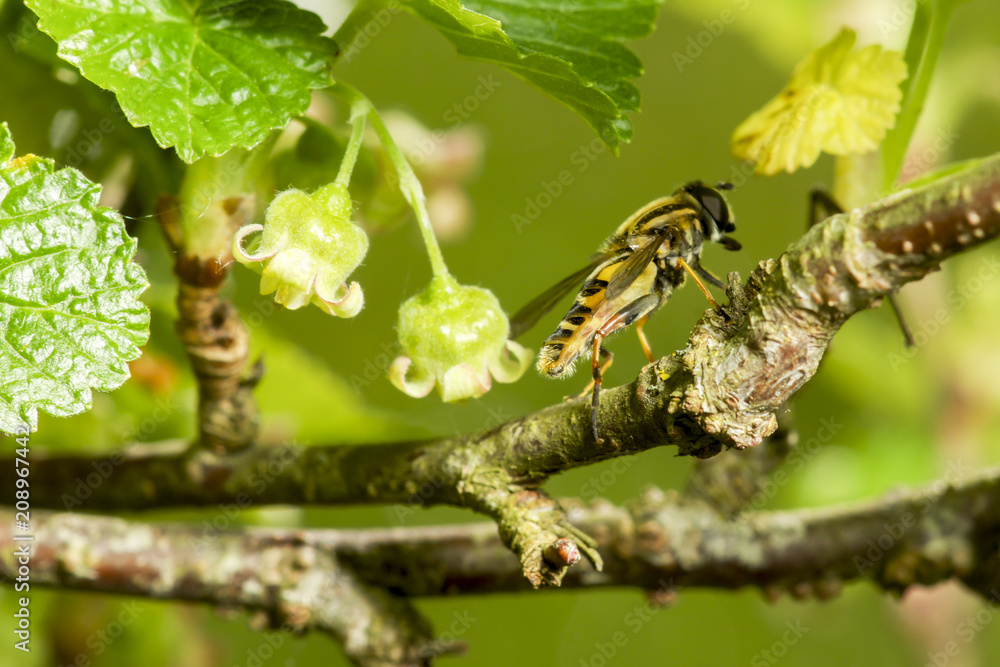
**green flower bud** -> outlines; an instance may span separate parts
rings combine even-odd
[[[397,388],[414,397],[425,397],[436,385],[444,401],[452,402],[480,396],[490,389],[491,377],[501,382],[513,382],[523,374],[531,362],[531,351],[508,339],[509,323],[496,297],[487,289],[461,285],[449,276],[433,278],[427,289],[404,302],[400,308],[397,328],[404,355],[395,360],[389,369],[389,378]]]
[[[234,235],[233,256],[243,264],[263,263],[260,294],[275,292],[275,300],[290,309],[297,309],[311,302],[329,314],[342,317],[354,317],[364,305],[363,293],[357,282],[347,284],[346,279],[362,261],[368,249],[368,237],[351,219],[352,203],[347,188],[330,183],[310,195],[298,190],[288,190],[276,196],[266,211],[264,225],[254,224],[243,227]],[[255,253],[246,253],[242,242],[248,235],[263,230],[262,237]]]

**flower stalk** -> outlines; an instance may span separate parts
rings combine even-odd
[[[349,85],[339,82],[332,87],[334,93],[350,101],[353,115],[355,109],[360,110],[366,106],[367,117],[398,174],[400,190],[412,208],[418,221],[434,275],[440,277],[450,276],[435,235],[426,206],[426,199],[420,182],[402,151],[395,142],[375,108],[364,95]]]
[[[892,192],[903,166],[908,148],[923,108],[935,67],[943,45],[946,31],[953,11],[963,0],[930,0],[917,3],[905,54],[905,60],[910,76],[904,92],[902,104],[894,127],[888,132],[883,145],[884,164],[882,186],[882,192]]]

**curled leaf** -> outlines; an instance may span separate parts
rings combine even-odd
[[[756,173],[770,176],[782,170],[790,172],[812,165],[823,151],[837,155],[865,153],[875,149],[895,122],[902,94],[899,84],[908,76],[902,54],[874,45],[854,51],[855,33],[846,27],[829,43],[810,54],[796,67],[792,79],[783,91],[743,122],[736,130],[732,139],[732,151],[737,158],[756,162]]]

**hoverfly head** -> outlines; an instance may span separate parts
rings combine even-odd
[[[684,190],[694,198],[700,206],[702,212],[701,219],[711,240],[721,244],[729,250],[739,250],[742,246],[735,240],[725,235],[736,230],[735,220],[732,210],[722,192],[733,188],[731,183],[720,182],[714,187],[708,186],[698,180],[685,186]]]

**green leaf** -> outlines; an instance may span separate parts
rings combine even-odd
[[[137,358],[148,336],[149,312],[137,297],[148,286],[143,269],[132,261],[137,243],[126,235],[121,215],[111,209],[97,206],[101,188],[70,167],[55,172],[53,162],[30,154],[14,159],[14,145],[6,124],[0,124],[0,430],[13,433],[21,424],[36,427],[38,407],[56,416],[74,415],[91,407],[91,388],[106,392],[120,386],[129,376],[127,361]]]
[[[40,16],[39,27],[59,42],[59,55],[77,67],[90,81],[115,92],[130,122],[137,127],[148,125],[161,147],[174,146],[182,159],[191,163],[206,153],[217,156],[237,146],[249,148],[261,142],[272,129],[284,127],[292,115],[303,113],[310,103],[309,90],[331,85],[330,71],[337,49],[333,41],[320,35],[326,28],[317,16],[282,0],[211,0],[191,3],[175,0],[27,0],[27,4]]]
[[[620,42],[649,35],[654,26],[660,0],[623,0],[612,4],[599,0],[539,2],[524,0],[466,0],[460,4],[457,0],[414,0],[403,5],[436,26],[455,46],[461,55],[498,64],[537,86],[581,115],[610,147],[616,151],[620,142],[631,140],[632,126],[623,113],[639,109],[639,92],[630,80],[642,74],[641,62]]]

